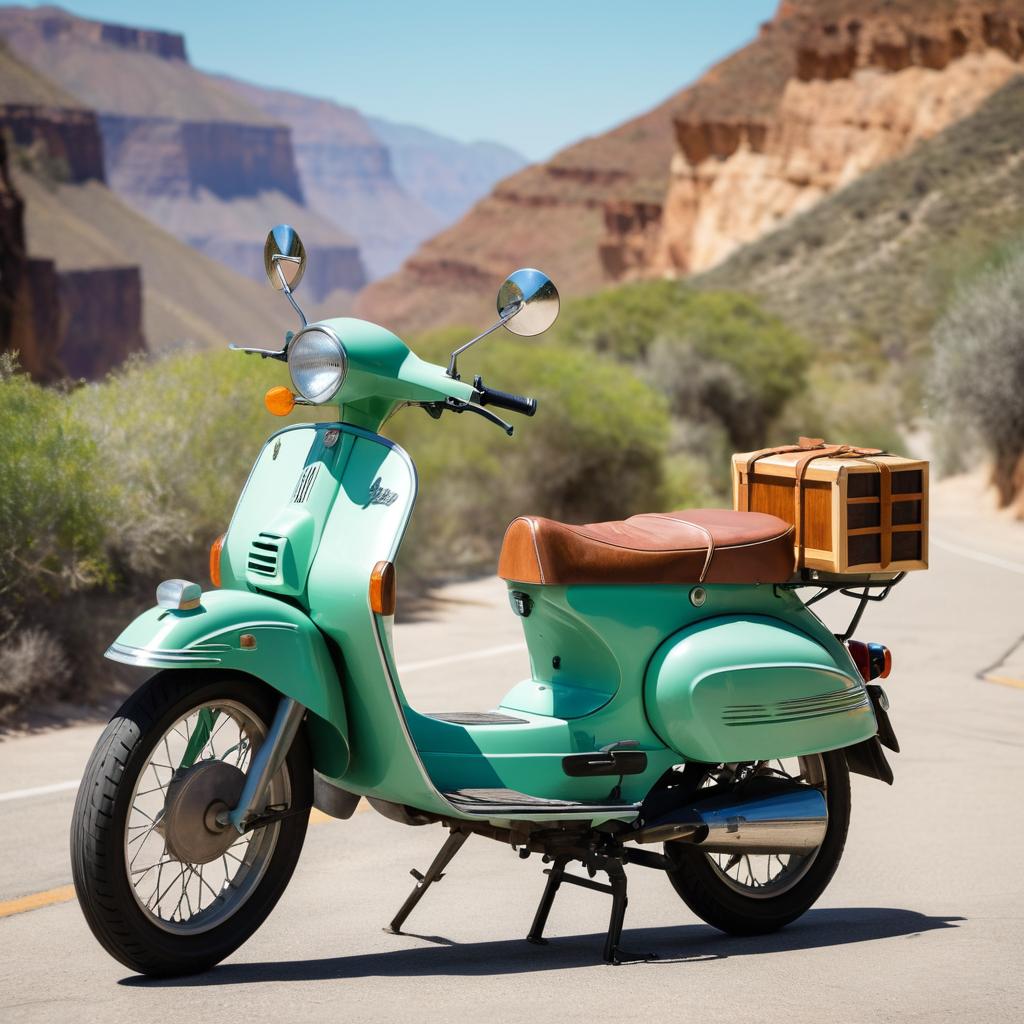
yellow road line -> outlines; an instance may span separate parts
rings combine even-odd
[[[76,900],[75,886],[69,884],[45,891],[32,894],[6,901],[0,902],[0,919],[10,916]],[[309,825],[319,825],[337,820],[315,808],[310,812]],[[360,800],[354,813],[360,813],[370,809],[370,805],[364,800]]]
[[[60,887],[11,900],[0,903],[0,918],[38,909],[52,905],[70,901],[76,898],[74,885],[66,885]]]
[[[1024,689],[1024,680],[992,674],[989,674],[984,677],[986,681],[1007,686]]]

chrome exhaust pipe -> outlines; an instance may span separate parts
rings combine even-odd
[[[715,796],[678,808],[645,825],[627,837],[639,843],[678,841],[691,843],[708,852],[791,853],[807,853],[822,845],[827,830],[828,818],[826,799],[819,789],[795,784],[776,791],[738,801],[724,796]]]

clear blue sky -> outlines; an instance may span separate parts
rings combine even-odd
[[[507,143],[532,159],[541,159],[580,137],[601,132],[651,107],[696,78],[706,67],[755,36],[759,24],[772,16],[778,0],[468,0],[180,0],[174,3],[140,3],[136,0],[69,0],[63,5],[82,16],[184,32],[191,61],[202,68],[269,85],[334,99],[387,119],[416,124],[464,140],[488,138]]]

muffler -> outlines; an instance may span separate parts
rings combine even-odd
[[[676,841],[692,843],[709,852],[750,852],[807,853],[817,848],[824,840],[828,823],[827,803],[823,794],[819,789],[783,780],[757,779],[743,789],[743,796],[738,799],[734,790],[726,794],[718,786],[702,791],[707,794],[644,824],[633,833],[623,837],[641,843]]]

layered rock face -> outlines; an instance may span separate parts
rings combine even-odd
[[[225,77],[215,77],[213,81],[274,120],[289,126],[302,187],[307,204],[356,238],[370,278],[392,272],[417,245],[443,226],[443,220],[429,207],[404,191],[393,174],[391,155],[359,111],[330,101],[260,87]]]
[[[874,21],[850,20],[809,29],[797,50],[795,74],[786,84],[774,116],[760,121],[708,122],[680,118],[675,124],[677,145],[653,270],[682,273],[709,268],[739,247],[860,176],[865,170],[905,154],[912,146],[973,112],[979,104],[1021,69],[1016,62],[1023,44],[1020,37],[1004,39],[990,32],[992,13],[974,9],[945,18],[884,17]]]
[[[30,150],[34,159],[46,161],[54,173],[68,181],[104,180],[103,146],[96,114],[13,56],[0,39],[0,132],[6,133],[16,147]]]
[[[218,259],[218,253],[243,254],[241,263],[255,279],[262,279],[263,232],[274,223],[289,221],[302,231],[312,261],[322,260],[340,273],[327,290],[357,291],[367,280],[355,241],[346,232],[311,215],[304,203],[289,130],[188,64],[184,41],[179,35],[87,21],[57,9],[0,8],[0,35],[19,56],[100,115],[106,177],[114,191],[137,210],[194,247]]]
[[[60,272],[59,277],[59,296],[65,315],[58,355],[68,375],[74,378],[100,379],[121,364],[129,355],[147,350],[142,332],[143,300],[141,272],[137,266]]]
[[[284,126],[210,122],[183,122],[168,118],[133,117],[104,114],[100,119],[109,184],[116,191],[141,203],[153,197],[188,197],[202,189],[224,200],[276,191],[301,205],[303,198],[295,166],[288,129]]]
[[[786,0],[758,37],[653,111],[606,134],[572,146],[546,164],[531,167],[503,181],[456,226],[422,246],[396,274],[367,288],[356,307],[365,315],[417,329],[450,322],[479,322],[492,313],[490,293],[509,268],[528,261],[550,272],[566,295],[585,293],[617,281],[656,276],[677,276],[710,266],[876,166],[905,154],[916,144],[966,116],[1021,69],[1023,0]]]
[[[564,295],[596,290],[607,280],[598,245],[605,233],[605,204],[614,199],[633,204],[660,204],[664,196],[672,150],[671,112],[679,97],[674,98],[605,135],[587,139],[567,149],[545,164],[530,166],[504,179],[455,225],[421,246],[396,274],[370,285],[358,298],[357,314],[409,331],[448,323],[477,324],[494,315],[494,294],[506,274],[522,265],[540,266],[555,279]]]
[[[5,138],[0,133],[0,351],[14,351],[18,353],[22,367],[37,378],[54,379],[60,375],[61,369],[55,350],[60,324],[53,314],[59,307],[56,275],[52,261],[31,261],[26,252],[24,222],[24,203],[11,182]]]
[[[740,246],[755,239],[876,166],[902,156],[916,144],[970,114],[1010,78],[1021,72],[1020,58],[1024,45],[1024,3],[874,3],[832,19],[833,3],[784,4],[776,20],[763,27],[761,39],[731,61],[783,43],[790,68],[771,94],[745,95],[736,85],[736,68],[725,68],[718,83],[715,68],[688,96],[673,120],[676,148],[662,211],[612,204],[606,206],[606,234],[600,249],[609,279],[684,274],[712,267]]]

